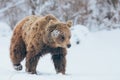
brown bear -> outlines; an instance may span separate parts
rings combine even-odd
[[[52,59],[55,67],[56,73],[60,73],[65,74],[66,62],[67,46],[68,48],[71,46],[70,41],[71,35],[70,28],[72,24],[71,20],[65,23],[60,21],[54,16],[53,15],[39,16],[31,15],[33,16],[29,16],[20,21],[16,26],[13,32],[13,33],[10,46],[10,57],[14,67],[14,69],[18,71],[23,69],[22,68],[21,62],[25,57],[26,59],[26,71],[32,74],[36,74],[36,69],[38,62],[39,58],[44,55],[48,53],[49,53],[52,55]]]

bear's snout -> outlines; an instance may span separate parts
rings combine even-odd
[[[71,44],[67,44],[67,48],[70,48],[71,46]]]

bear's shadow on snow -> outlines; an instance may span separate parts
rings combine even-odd
[[[36,74],[41,76],[42,75],[51,76],[60,75],[67,76],[71,76],[73,74],[67,74],[67,73],[64,75],[60,73],[61,74],[51,73],[40,72],[36,72],[38,73]]]
[[[19,71],[14,71],[13,74],[16,75],[27,75],[25,76],[30,75],[36,76],[34,75],[39,76],[70,76],[74,74],[65,73],[67,74],[64,75],[60,73],[58,74],[54,73],[42,72],[37,71],[37,74],[31,74],[27,72],[21,71],[17,72]]]

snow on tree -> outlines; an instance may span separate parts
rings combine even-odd
[[[85,26],[91,31],[95,31],[102,30],[106,29],[109,30],[117,28],[120,28],[120,0],[19,0],[21,1],[13,0],[0,0],[0,16],[1,20],[2,20],[8,23],[11,27],[12,30],[14,26],[19,20],[28,15],[41,15],[52,14],[56,16],[58,18],[63,21],[72,20],[74,24],[75,25],[80,24]]]

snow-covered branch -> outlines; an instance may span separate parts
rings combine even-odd
[[[24,3],[25,1],[24,0],[20,0],[20,1],[14,4],[11,4],[4,8],[0,10],[0,13],[3,13],[11,8],[12,8]]]

